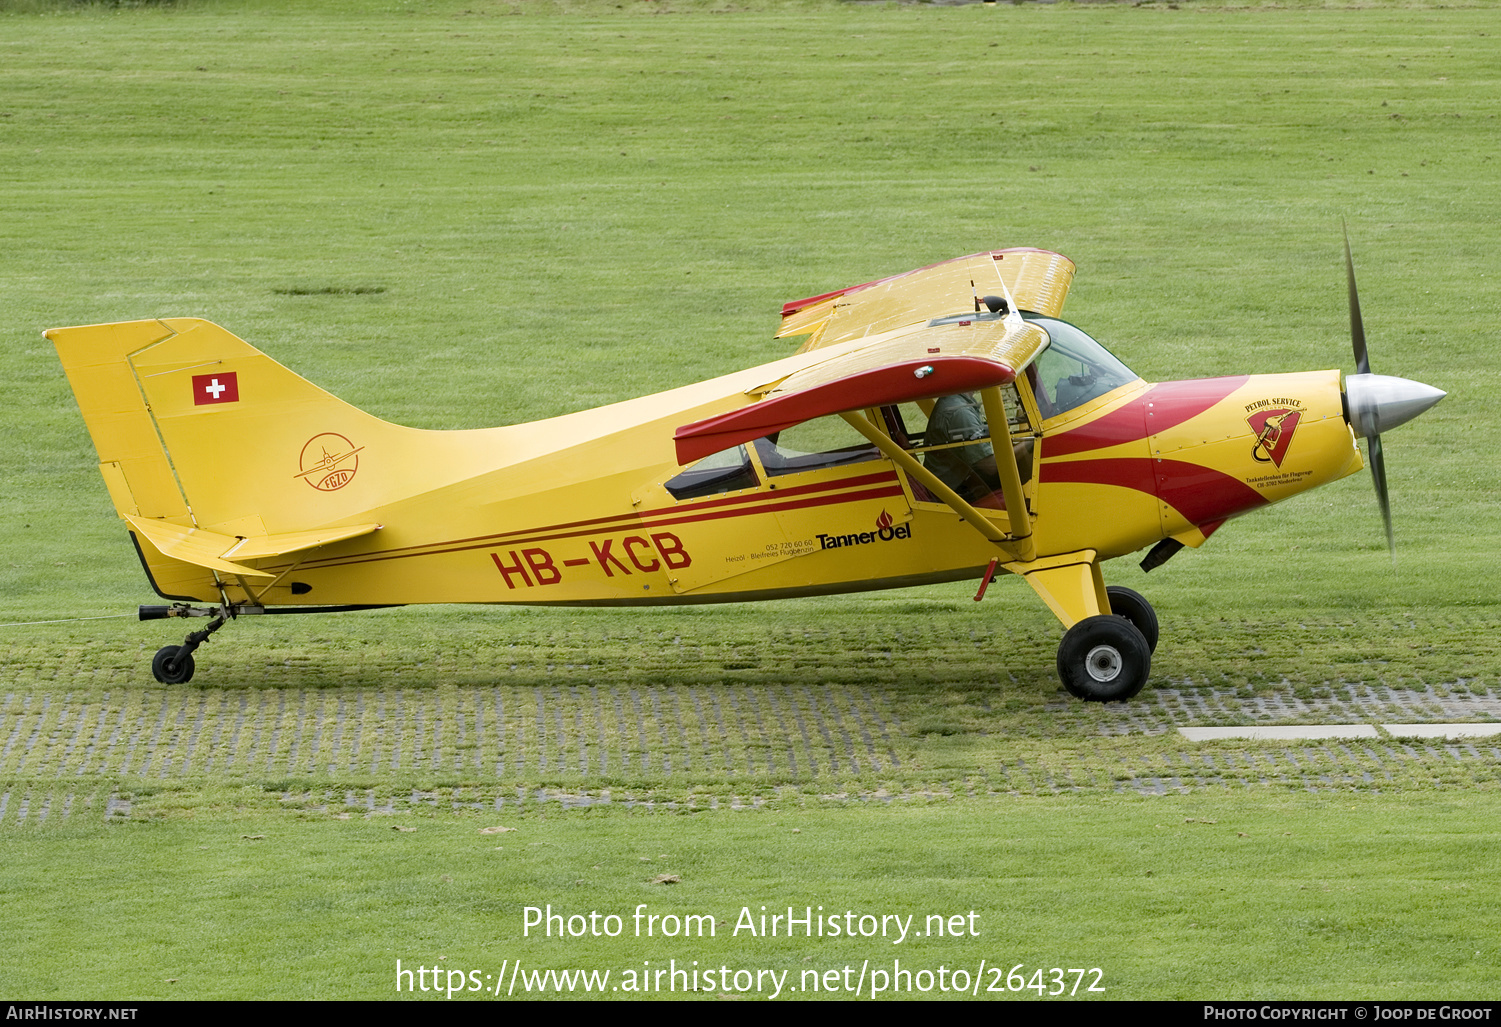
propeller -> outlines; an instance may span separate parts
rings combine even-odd
[[[1346,376],[1347,418],[1356,435],[1367,439],[1370,465],[1389,548],[1395,567],[1395,548],[1383,448],[1380,433],[1414,418],[1447,396],[1444,391],[1411,380],[1371,373],[1347,229],[1344,225],[1344,237],[1352,345],[1358,373]]]

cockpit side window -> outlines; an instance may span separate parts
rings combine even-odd
[[[773,477],[867,461],[882,459],[880,451],[839,416],[827,416],[798,424],[755,442],[757,454],[768,476]]]
[[[760,481],[745,446],[741,445],[718,452],[690,466],[666,482],[663,486],[677,501],[724,493],[758,486]]]
[[[797,424],[748,444],[725,449],[691,465],[664,483],[665,490],[679,501],[761,487],[772,478],[883,459],[881,451],[839,416],[828,416]]]

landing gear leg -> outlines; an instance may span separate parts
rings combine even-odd
[[[1057,653],[1057,670],[1064,687],[1073,695],[1087,701],[1109,702],[1129,699],[1139,693],[1149,678],[1152,653],[1159,633],[1155,612],[1143,596],[1128,588],[1105,586],[1095,551],[1086,550],[1023,563],[1007,564],[1007,570],[1022,575],[1067,628]]]
[[[183,684],[191,680],[195,671],[194,651],[236,614],[234,608],[223,605],[216,610],[198,609],[182,604],[171,608],[141,607],[141,619],[153,619],[160,616],[177,617],[208,616],[212,618],[205,629],[189,633],[181,646],[165,646],[157,652],[152,661],[152,673],[157,681],[164,684]]]

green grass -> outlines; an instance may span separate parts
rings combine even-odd
[[[1501,762],[1488,744],[1182,743],[1175,723],[1446,720],[1451,697],[1487,718],[1499,683],[1497,379],[1497,24],[1491,4],[849,5],[816,2],[88,3],[0,4],[0,793],[1,992],[14,997],[385,997],[399,958],[483,969],[516,956],[557,967],[699,957],[800,971],[885,955],[870,946],[549,944],[515,938],[523,905],[627,910],[643,900],[729,915],[762,902],[910,912],[982,910],[986,936],[922,952],[928,962],[1102,966],[1109,997],[1494,997],[1486,867]],[[1118,560],[1106,577],[1149,594],[1165,626],[1148,691],[1126,710],[1063,701],[1052,669],[1058,626],[1017,581],[999,582],[978,606],[971,585],[743,607],[623,612],[440,608],[233,624],[199,652],[199,678],[175,690],[151,682],[148,656],[182,629],[125,619],[13,625],[119,614],[151,599],[99,477],[92,449],[43,328],[188,314],[212,318],[342,398],[394,421],[435,429],[541,418],[725,373],[790,352],[772,336],[780,303],[985,248],[1033,244],[1070,254],[1080,271],[1065,311],[1148,379],[1350,366],[1339,221],[1348,218],[1375,368],[1450,390],[1444,404],[1386,437],[1399,551],[1394,575],[1367,480],[1352,478],[1228,526],[1148,577]],[[491,820],[524,830],[480,837]]]
[[[1497,945],[1490,917],[1501,891],[1482,868],[1497,841],[1495,797],[1278,799],[1257,803],[1198,798],[1016,801],[1004,808],[964,802],[660,815],[593,810],[562,815],[432,814],[355,819],[276,813],[270,798],[225,790],[203,796],[236,808],[235,814],[118,826],[0,833],[0,905],[10,942],[0,988],[30,998],[396,998],[396,966],[454,969],[459,990],[519,958],[525,971],[586,966],[613,973],[670,965],[773,971],[797,988],[805,972],[870,967],[964,970],[983,981],[982,996],[1037,999],[1036,991],[989,993],[1015,967],[1101,969],[1103,993],[1081,998],[1244,999],[1493,999]],[[890,920],[888,937],[761,936],[760,908],[821,913],[911,917],[905,941]],[[619,915],[618,937],[551,935],[526,926],[528,906],[565,916]],[[713,937],[637,937],[633,913],[644,903],[646,915],[711,915]],[[928,916],[957,917],[961,933],[927,934]],[[70,954],[65,977],[52,967],[58,950]]]

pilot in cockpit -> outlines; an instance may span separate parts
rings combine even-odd
[[[990,432],[982,403],[974,393],[958,393],[942,397],[935,401],[924,435],[924,443],[928,448],[973,440],[973,445],[933,450],[925,454],[924,465],[962,498],[971,501],[983,499],[1000,490],[1000,482],[994,452],[989,440]],[[1024,481],[1030,476],[1032,441],[1028,438],[1012,446]]]
[[[926,467],[962,497],[968,499],[992,490],[999,484],[993,450],[989,440],[989,429],[982,405],[974,393],[959,393],[941,397],[934,403],[924,436],[925,446],[941,446],[963,441],[975,441],[974,445],[935,450],[925,456]]]

